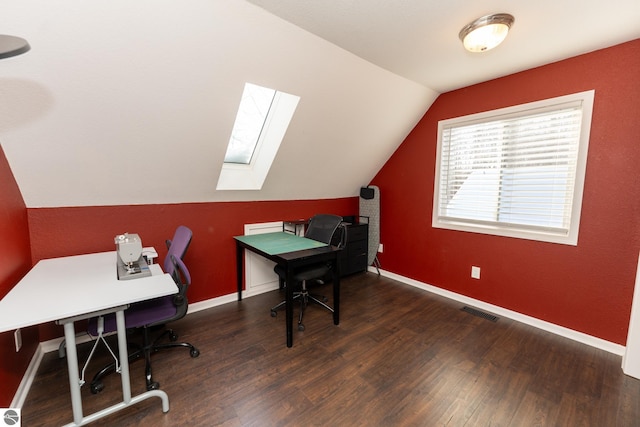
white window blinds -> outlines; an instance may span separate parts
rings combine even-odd
[[[569,237],[575,217],[574,209],[580,209],[585,159],[581,159],[581,146],[588,144],[581,138],[584,127],[584,98],[568,99],[563,97],[552,102],[538,103],[508,109],[439,122],[439,144],[434,212],[434,226],[450,223],[456,223],[488,229],[510,229],[563,237]],[[590,123],[590,106],[588,117]]]

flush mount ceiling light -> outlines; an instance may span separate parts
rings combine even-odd
[[[483,52],[491,49],[497,46],[505,39],[510,28],[513,24],[515,19],[511,14],[501,13],[481,17],[463,27],[458,36],[462,41],[465,48],[471,52]]]
[[[26,40],[19,37],[12,36],[8,35],[0,35],[0,59],[8,58],[14,56],[19,55],[26,52],[30,50],[30,46]]]

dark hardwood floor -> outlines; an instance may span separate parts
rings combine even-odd
[[[305,332],[294,331],[294,347],[285,347],[284,312],[271,319],[268,309],[283,297],[276,291],[192,314],[174,324],[182,339],[199,347],[201,355],[193,360],[186,349],[175,349],[154,354],[154,378],[169,395],[170,411],[163,415],[159,398],[153,398],[91,424],[110,426],[306,426],[640,426],[640,381],[622,374],[621,357],[503,318],[495,322],[461,311],[462,305],[371,273],[362,273],[343,280],[341,324],[334,327],[330,313],[312,305],[305,314]],[[51,352],[45,355],[22,412],[23,427],[63,425],[72,420],[66,363]],[[115,375],[105,381],[105,391],[93,396],[86,384],[82,390],[85,414],[121,401],[119,378]],[[134,394],[144,391],[143,361],[131,364],[132,388]],[[90,350],[90,342],[79,346],[81,364]],[[88,371],[90,377],[101,365],[96,361]],[[102,346],[99,357],[105,362],[108,355]]]

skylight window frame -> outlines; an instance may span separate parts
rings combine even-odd
[[[217,185],[215,190],[260,190],[264,182],[277,153],[298,105],[300,97],[276,90],[268,113],[263,124],[261,132],[249,164],[231,163],[223,162]]]
[[[250,165],[255,158],[257,152],[264,139],[264,133],[267,128],[271,109],[274,104],[274,100],[277,94],[276,90],[249,83],[246,83],[234,125],[225,156],[224,164],[229,164]],[[243,143],[253,147],[250,150],[249,161],[233,161],[227,159],[231,156],[241,156],[248,153],[231,153],[233,146],[234,140],[243,140],[240,145]],[[260,104],[259,100],[254,102],[259,96],[253,96],[253,93],[260,91],[262,96],[269,94],[268,106],[264,103],[264,114],[256,114],[256,110],[261,109],[252,105]],[[251,134],[251,138],[247,140],[247,133]],[[261,101],[267,101],[266,97]],[[247,127],[251,130],[246,131]],[[248,114],[247,111],[253,111]],[[253,88],[250,92],[249,88]],[[249,120],[246,116],[250,116]]]

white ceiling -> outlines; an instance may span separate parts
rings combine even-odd
[[[0,32],[26,38],[33,47],[29,53],[0,61],[0,142],[28,207],[47,207],[224,201],[321,199],[357,196],[359,187],[369,183],[440,93],[640,37],[640,0],[515,0],[507,1],[415,0],[189,0],[109,0],[1,0],[0,5]],[[300,102],[261,191],[215,191],[216,184],[245,81],[300,96]],[[480,15],[505,11],[517,17],[513,30],[503,45],[481,56],[464,51],[456,35],[462,26]]]
[[[613,45],[640,37],[640,0],[485,0],[481,1],[459,0],[247,0],[252,3],[377,65],[441,93]],[[462,27],[479,17],[493,13],[511,13],[515,18],[515,23],[506,41],[494,50],[478,54],[466,52],[457,36]]]

